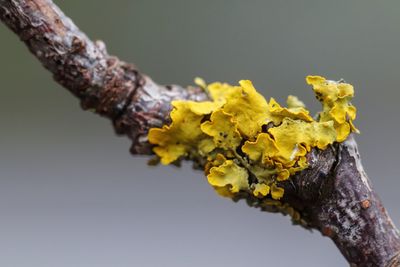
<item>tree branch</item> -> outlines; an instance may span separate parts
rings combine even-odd
[[[55,80],[70,91],[81,100],[83,109],[93,109],[100,115],[110,118],[118,134],[124,134],[133,140],[131,152],[150,155],[151,150],[147,142],[147,130],[152,127],[159,127],[166,122],[170,109],[170,102],[174,99],[204,100],[208,97],[198,88],[187,89],[176,85],[166,86],[161,86],[153,82],[150,78],[139,72],[135,66],[124,62],[113,56],[108,55],[104,43],[100,41],[93,42],[73,24],[53,2],[46,0],[32,0],[18,1],[0,0],[0,17],[3,22],[20,37],[30,50],[53,75]]]
[[[309,154],[309,162],[311,166],[293,178],[293,183],[286,183],[288,203],[301,210],[310,226],[317,229],[324,235],[332,239],[345,257],[352,266],[399,266],[400,239],[398,231],[391,220],[377,195],[372,188],[371,183],[362,166],[356,143],[351,135],[348,140],[324,151],[314,151]]]
[[[73,24],[51,0],[0,0],[0,19],[21,38],[30,50],[54,76],[55,80],[79,98],[84,109],[91,109],[102,116],[110,118],[117,133],[127,135],[133,142],[131,150],[133,154],[151,154],[151,147],[147,141],[147,131],[153,127],[159,127],[169,122],[170,102],[175,99],[188,99],[198,101],[206,100],[208,96],[199,88],[184,88],[176,85],[166,86],[158,85],[148,77],[138,71],[136,67],[108,54],[102,41],[93,42]],[[379,199],[372,189],[370,181],[364,172],[354,139],[350,137],[346,142],[334,145],[325,150],[313,149],[308,155],[309,167],[281,184],[285,189],[284,202],[288,203],[300,213],[304,226],[319,230],[322,234],[331,238],[352,266],[400,266],[400,241],[399,232],[393,224]],[[250,205],[267,210],[255,197],[243,195]]]

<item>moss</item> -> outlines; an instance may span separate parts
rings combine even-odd
[[[220,195],[233,198],[237,193],[244,192],[263,200],[280,200],[284,195],[284,189],[278,184],[307,167],[307,154],[312,148],[325,149],[331,144],[344,141],[351,132],[359,132],[352,123],[356,116],[356,109],[350,102],[355,93],[351,84],[329,81],[319,76],[308,76],[305,81],[312,86],[317,98],[322,103],[322,109],[315,120],[298,97],[288,96],[287,107],[283,107],[273,98],[268,101],[258,93],[251,82],[247,80],[240,81],[238,87],[223,83],[214,83],[207,85],[202,79],[196,79],[196,83],[210,95],[211,100],[206,102],[176,101],[172,103],[173,109],[170,115],[172,123],[161,128],[154,128],[149,131],[149,142],[154,145],[154,151],[163,164],[169,164],[184,158],[202,157],[206,161],[205,172],[209,182]],[[293,213],[291,208],[287,206],[288,213]]]

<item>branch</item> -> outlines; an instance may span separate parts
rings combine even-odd
[[[153,82],[150,78],[139,72],[135,66],[124,62],[113,56],[108,55],[104,43],[100,41],[93,42],[73,24],[53,2],[46,0],[30,0],[20,1],[0,0],[0,16],[2,21],[19,36],[29,49],[53,75],[55,80],[80,99],[83,109],[90,109],[101,115],[111,119],[117,133],[126,135],[133,140],[131,152],[142,154],[150,154],[151,150],[147,142],[147,133],[149,128],[162,126],[166,121],[170,110],[170,100],[177,99],[203,100],[207,97],[200,89],[192,88],[186,89],[176,85],[161,86]]]
[[[19,36],[29,49],[53,75],[55,80],[79,98],[84,109],[90,109],[111,120],[117,133],[127,135],[133,142],[131,150],[133,154],[151,154],[151,147],[148,142],[147,133],[150,128],[159,127],[169,122],[170,102],[175,99],[185,99],[199,101],[207,100],[208,96],[199,88],[184,88],[176,85],[164,86],[158,85],[132,65],[124,62],[113,56],[108,55],[105,46],[101,41],[93,42],[73,24],[51,0],[0,0],[0,19]],[[337,143],[325,150],[313,149],[307,156],[309,167],[281,184],[285,189],[284,201],[301,214],[302,224],[306,227],[319,230],[322,234],[331,238],[352,266],[400,266],[400,241],[399,232],[393,224],[379,199],[372,189],[370,181],[363,169],[355,140],[351,137],[343,143]],[[246,195],[237,198],[245,198],[250,205],[269,211],[254,197]]]
[[[352,266],[400,266],[400,239],[398,231],[388,215],[380,200],[372,188],[371,183],[364,170],[361,161],[356,142],[351,136],[347,141],[325,151],[313,151],[309,156],[310,168],[292,178],[293,183],[286,183],[285,187],[287,191],[291,190],[287,200],[291,204],[301,210],[312,228],[318,229],[324,235],[332,239],[345,257]]]

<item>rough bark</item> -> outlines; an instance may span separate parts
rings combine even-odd
[[[286,201],[299,210],[311,228],[317,229],[324,235],[332,239],[351,266],[399,266],[400,238],[399,233],[388,215],[379,198],[374,191],[362,165],[356,142],[350,136],[347,141],[337,144],[329,149],[322,151],[315,150],[308,155],[310,167],[294,177],[291,181],[285,184],[286,192]]]
[[[148,77],[138,71],[134,65],[124,62],[113,56],[108,55],[104,43],[100,41],[93,42],[82,32],[73,23],[57,6],[50,1],[44,0],[30,0],[20,1],[0,0],[0,17],[3,22],[20,37],[30,50],[53,75],[55,80],[70,91],[81,100],[83,109],[93,109],[99,114],[111,119],[117,133],[126,135],[133,140],[132,153],[150,154],[152,150],[148,147],[146,136],[147,130],[151,127],[161,126],[168,117],[171,99],[179,99],[205,100],[207,96],[198,88],[184,88],[178,85],[162,86],[155,83]]]
[[[108,54],[102,41],[93,42],[73,24],[71,20],[63,14],[57,6],[49,0],[0,0],[0,19],[13,31],[17,34],[30,50],[54,76],[55,80],[69,90],[80,99],[84,109],[93,109],[100,115],[110,118],[118,134],[127,135],[133,142],[131,150],[133,154],[151,154],[151,148],[147,141],[148,128],[158,127],[169,121],[170,102],[174,99],[188,99],[199,101],[207,99],[207,95],[198,88],[184,88],[176,85],[166,86],[158,85],[148,77],[138,71],[136,67]],[[307,227],[319,230],[324,235],[332,239],[351,266],[400,266],[400,240],[399,233],[389,217],[381,202],[373,190],[369,179],[363,169],[355,140],[351,137],[345,142],[334,145],[323,151],[314,149],[308,156],[310,167],[283,183],[285,190],[285,201],[299,211]]]

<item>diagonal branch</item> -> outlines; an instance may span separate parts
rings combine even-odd
[[[47,0],[32,0],[18,1],[0,0],[0,17],[3,22],[20,37],[30,50],[53,75],[55,80],[70,91],[81,100],[83,109],[93,109],[97,113],[111,119],[117,132],[128,136],[133,142],[132,149],[133,153],[149,154],[151,151],[146,141],[146,135],[149,128],[161,126],[168,117],[171,100],[176,99],[204,100],[207,96],[199,89],[193,88],[186,89],[176,85],[166,86],[161,86],[153,82],[150,78],[139,72],[134,65],[126,63],[107,53],[104,43],[100,41],[93,42],[82,32],[75,25],[55,4]]]
[[[91,109],[102,116],[110,118],[118,134],[127,135],[133,142],[131,151],[135,154],[151,154],[151,147],[147,141],[147,133],[150,128],[161,126],[169,121],[170,102],[175,99],[205,100],[209,97],[199,88],[184,88],[176,85],[166,86],[158,85],[148,77],[138,71],[136,67],[108,54],[102,41],[93,42],[73,24],[51,0],[0,0],[0,18],[11,30],[15,32],[31,51],[53,75],[55,80],[79,98],[84,109]],[[299,211],[305,226],[319,230],[322,234],[331,238],[352,266],[400,266],[400,239],[398,231],[391,221],[381,202],[371,187],[370,182],[363,169],[355,140],[351,136],[346,142],[334,145],[323,151],[314,148],[308,155],[309,167],[282,184],[285,189],[284,201]],[[248,196],[242,196],[248,201],[249,205],[265,209],[257,200]]]

